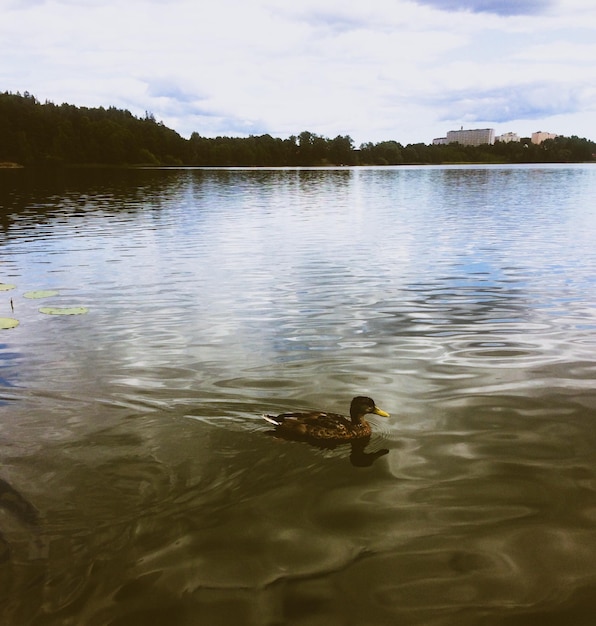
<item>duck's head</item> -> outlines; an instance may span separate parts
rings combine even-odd
[[[366,414],[375,414],[384,417],[389,417],[389,414],[376,406],[374,401],[371,398],[362,396],[357,396],[352,400],[350,408],[350,415],[353,423],[359,423]]]

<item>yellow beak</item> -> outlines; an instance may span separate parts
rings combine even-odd
[[[379,408],[375,406],[373,412],[373,413],[382,417],[390,417],[390,415],[386,412]]]

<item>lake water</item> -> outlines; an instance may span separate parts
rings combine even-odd
[[[0,624],[7,626],[276,625],[593,626],[596,611],[596,165],[554,165],[307,169],[84,171],[41,177],[25,171],[0,171],[0,282],[16,286],[0,293],[0,316],[18,319],[18,327],[0,331]],[[323,449],[271,437],[261,415],[307,407],[346,412],[353,395],[370,394],[391,418],[372,417],[373,435],[364,453],[345,448]],[[88,307],[88,313],[70,316],[41,314],[40,307]],[[57,290],[45,299],[24,297],[34,290]]]

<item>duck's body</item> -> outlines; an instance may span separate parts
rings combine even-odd
[[[320,411],[284,413],[277,416],[263,416],[266,420],[276,426],[275,433],[290,438],[318,441],[336,442],[362,440],[371,436],[371,426],[363,417],[368,414],[374,414],[389,418],[389,414],[377,407],[371,398],[359,396],[352,400],[349,418],[339,414]]]

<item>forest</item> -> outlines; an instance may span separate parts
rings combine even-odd
[[[155,119],[148,111],[142,119],[125,110],[110,107],[86,108],[68,104],[40,103],[32,94],[0,92],[0,163],[30,166],[267,166],[372,165],[470,163],[586,162],[596,160],[596,142],[575,136],[552,139],[535,146],[528,137],[516,142],[473,147],[456,144],[443,145],[409,144],[405,146],[396,141],[369,142],[356,147],[349,135],[329,139],[308,131],[282,139],[267,134],[247,137],[204,137],[195,131],[188,140]]]

